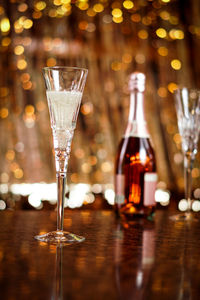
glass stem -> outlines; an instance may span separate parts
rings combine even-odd
[[[187,211],[190,212],[191,210],[192,201],[191,197],[192,191],[192,169],[194,160],[191,154],[186,153],[184,156],[184,175],[185,193],[185,199],[186,199],[188,203],[188,207]]]
[[[57,181],[57,217],[57,231],[63,231],[63,227],[64,211],[64,207],[65,193],[66,177],[66,173],[58,172],[56,173]]]

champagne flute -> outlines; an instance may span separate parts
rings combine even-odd
[[[187,211],[174,217],[176,219],[180,220],[194,219],[192,212],[192,170],[195,158],[198,148],[198,141],[200,129],[200,91],[195,89],[191,89],[184,87],[185,88],[180,88],[175,91],[175,102],[176,110],[178,125],[179,132],[182,140],[182,150],[184,157],[184,179],[185,199],[187,202]]]
[[[84,240],[84,238],[75,234],[63,231],[64,208],[65,190],[68,163],[71,149],[71,145],[74,132],[76,125],[77,118],[83,92],[88,71],[87,69],[72,67],[46,67],[42,69],[46,87],[46,92],[50,116],[51,125],[53,136],[53,144],[55,155],[55,160],[57,184],[57,230],[41,235],[34,236],[40,241],[56,244],[60,243],[65,244],[76,242],[80,242]]]

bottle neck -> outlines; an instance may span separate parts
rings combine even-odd
[[[145,117],[144,106],[144,93],[136,90],[135,90],[131,92],[130,97],[130,107],[129,111],[128,124],[126,129],[125,136],[141,137],[148,138],[149,134]]]

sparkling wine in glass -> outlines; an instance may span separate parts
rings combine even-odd
[[[182,140],[182,150],[184,157],[184,179],[185,199],[187,202],[187,210],[185,213],[175,216],[175,219],[181,220],[190,219],[194,219],[192,212],[192,170],[195,158],[198,148],[198,141],[200,130],[200,91],[195,89],[190,89],[185,87],[175,90],[175,101],[177,117],[178,125],[179,132]]]
[[[84,237],[79,236],[75,234],[63,231],[64,208],[65,190],[68,163],[71,149],[71,145],[74,132],[82,96],[88,71],[87,69],[72,67],[61,67],[45,67],[43,70],[43,74],[45,82],[47,99],[48,103],[53,139],[53,144],[55,155],[56,174],[57,182],[57,230],[41,235],[34,236],[35,238],[41,241],[56,244],[64,244],[83,241]]]

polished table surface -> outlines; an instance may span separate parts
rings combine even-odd
[[[38,242],[33,238],[36,234],[56,229],[56,213],[49,211],[4,211],[0,213],[0,300],[47,299],[123,299],[144,300],[159,299],[176,300],[188,299],[192,300],[200,299],[200,221],[192,222],[175,222],[170,219],[168,211],[157,211],[154,222],[139,222],[130,225],[126,223],[122,224],[116,218],[113,211],[65,211],[64,226],[65,230],[85,236],[86,240],[79,244],[61,247]]]

